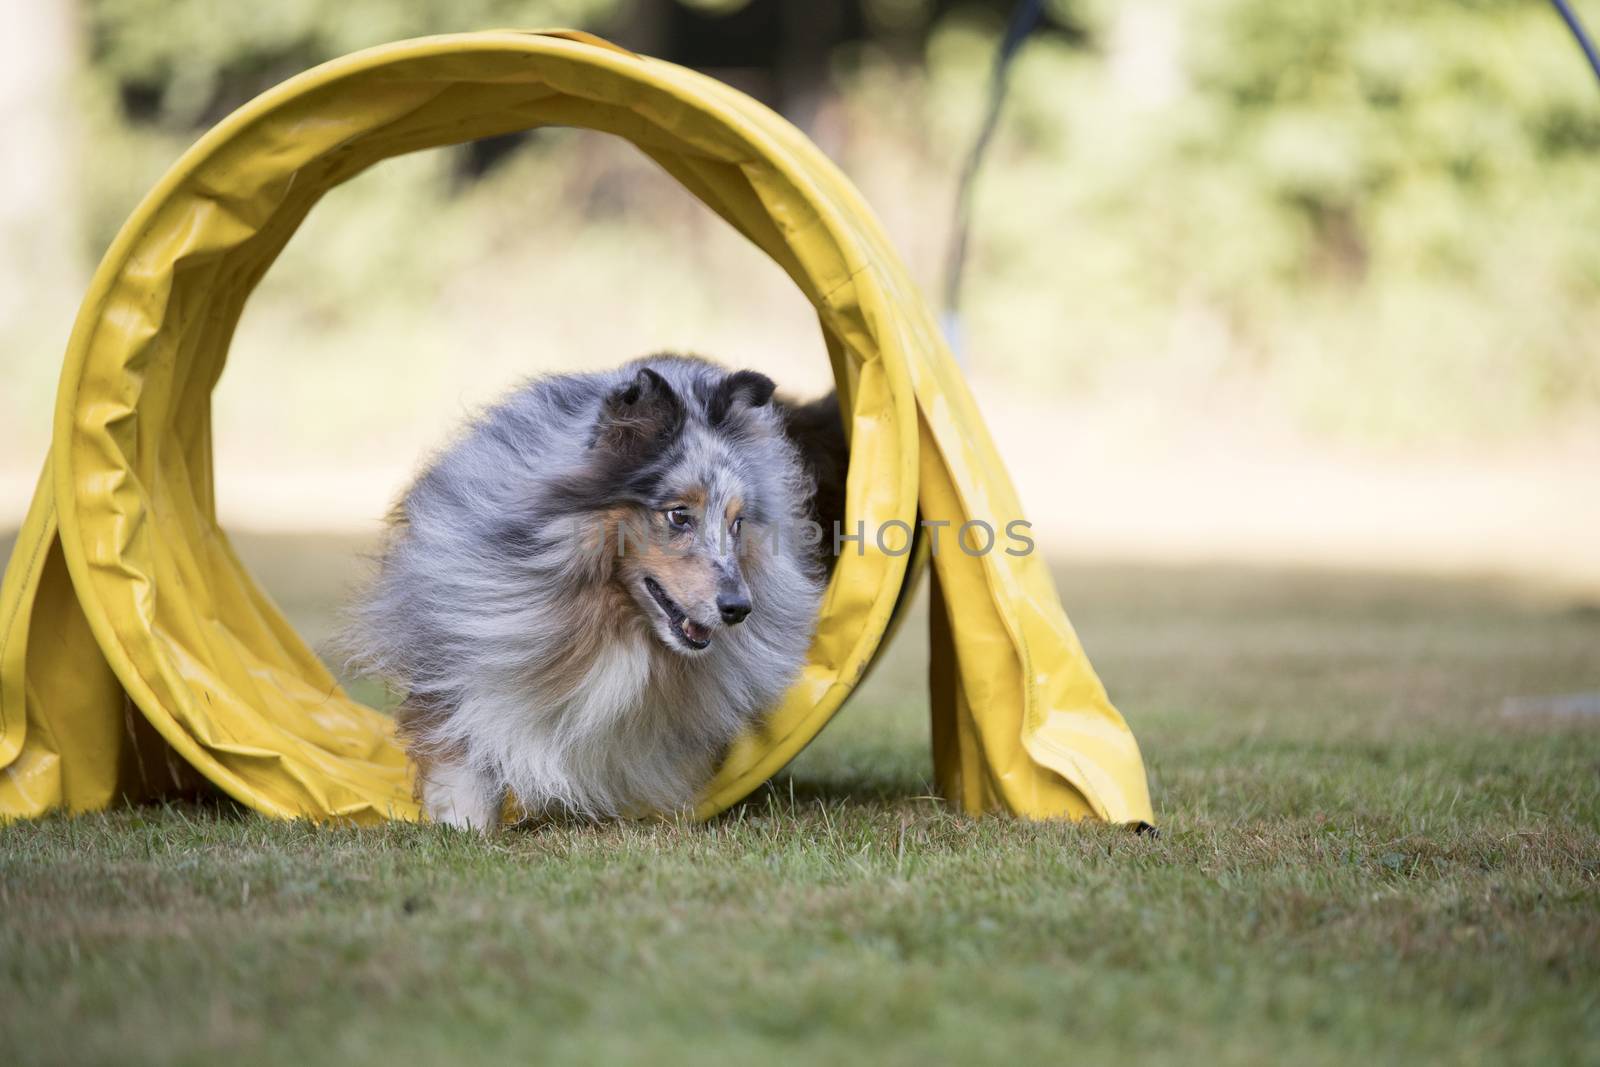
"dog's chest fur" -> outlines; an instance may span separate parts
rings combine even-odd
[[[560,810],[596,816],[623,816],[679,809],[690,802],[720,753],[766,706],[781,696],[781,688],[763,684],[748,671],[707,660],[736,657],[739,648],[721,647],[702,660],[686,661],[662,650],[641,625],[625,623],[582,645],[579,651],[464,688],[462,701],[427,733],[503,784],[529,814]],[[727,635],[725,645],[736,645],[735,635]]]

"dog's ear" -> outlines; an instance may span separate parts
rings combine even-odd
[[[722,426],[729,416],[742,409],[758,408],[766,405],[771,401],[776,383],[761,373],[742,369],[724,377],[714,390],[707,404],[708,419],[713,426]]]
[[[621,456],[641,456],[668,446],[681,430],[686,414],[682,401],[666,380],[656,371],[647,367],[639,369],[632,379],[611,391],[603,401],[593,446]]]

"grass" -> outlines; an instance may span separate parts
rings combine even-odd
[[[920,630],[914,621],[883,670],[784,777],[714,823],[560,827],[486,840],[419,825],[352,830],[268,821],[223,803],[148,808],[0,827],[0,1055],[9,1063],[342,1063],[523,1061],[1094,1062],[1600,1062],[1600,719],[1506,699],[1600,690],[1600,610],[1496,583],[1234,570],[1079,566],[1061,571],[1063,592],[1092,656],[1145,744],[1163,835],[1156,841],[1106,827],[964,819],[930,800]],[[326,626],[325,574],[344,557],[310,540],[246,544],[309,633]]]

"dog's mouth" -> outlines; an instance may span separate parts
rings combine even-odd
[[[644,577],[643,584],[664,615],[674,636],[691,650],[701,651],[710,646],[712,635],[712,629],[688,617],[687,613],[667,594],[661,585],[652,578]]]

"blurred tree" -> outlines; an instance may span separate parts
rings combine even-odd
[[[1012,0],[454,0],[449,4],[396,3],[392,0],[346,0],[334,5],[307,0],[241,5],[219,0],[85,0],[90,64],[115,86],[125,114],[132,120],[180,128],[207,127],[250,97],[309,66],[362,47],[421,35],[497,27],[578,26],[606,34],[624,45],[700,69],[732,71],[759,96],[790,114],[804,114],[828,87],[831,57],[840,45],[869,38],[892,44],[903,56],[918,58],[937,22],[952,12],[985,11],[1002,18]],[[1058,4],[1047,29],[1078,35],[1069,4]]]
[[[1600,112],[1593,86],[1546,5],[1517,0],[1478,0],[1445,8],[1433,3],[1366,0],[1209,0],[1203,16],[1195,19],[1190,72],[1195,91],[1211,101],[1219,120],[1200,152],[1216,160],[1249,159],[1264,194],[1294,215],[1309,240],[1302,266],[1332,276],[1360,276],[1368,266],[1374,242],[1409,245],[1434,269],[1461,268],[1467,229],[1436,235],[1389,216],[1389,205],[1414,196],[1420,186],[1468,211],[1493,212],[1497,202],[1542,184],[1540,172],[1600,149]],[[1550,50],[1550,63],[1529,63],[1541,43]]]
[[[1600,222],[1600,112],[1591,75],[1547,4],[1528,0],[1047,0],[1048,21],[1022,52],[992,158],[979,186],[967,294],[973,348],[1000,351],[1009,374],[1081,387],[1146,360],[1196,376],[1272,378],[1314,410],[1360,411],[1371,427],[1428,434],[1430,419],[1517,429],[1557,411],[1600,412],[1600,247],[1586,233]],[[859,179],[916,265],[941,256],[952,182],[978,122],[989,61],[1011,0],[464,0],[448,5],[372,0],[283,0],[250,6],[217,0],[80,0],[93,89],[83,113],[100,157],[122,165],[85,169],[88,246],[97,255],[131,205],[188,139],[257,92],[326,58],[389,39],[489,26],[581,25],[644,52],[700,67],[764,99],[800,122]],[[452,156],[456,192],[504,196],[478,181],[521,142],[513,137],[466,146]],[[579,163],[565,193],[587,217],[629,198]]]
[[[211,0],[84,0],[91,64],[114,83],[129,118],[183,127],[208,126],[255,94],[300,71],[341,54],[388,41],[430,34],[496,27],[591,25],[616,10],[619,0],[452,0],[450,4],[397,3],[392,0],[342,0],[334,5],[312,0],[273,0],[269,3],[241,4]]]
[[[1592,74],[1549,5],[1528,0],[1477,0],[1452,6],[1402,0],[1090,0],[1076,9],[1085,19],[1088,47],[1067,51],[1038,42],[1022,56],[996,158],[980,189],[972,292],[976,339],[1005,337],[1006,364],[1033,379],[1072,381],[1080,390],[1115,375],[1277,390],[1300,421],[1354,437],[1432,435],[1446,426],[1509,434],[1565,418],[1592,423],[1600,404],[1600,249],[1588,234],[1600,221],[1600,106]],[[929,53],[973,86],[981,75],[982,41],[951,34]]]

